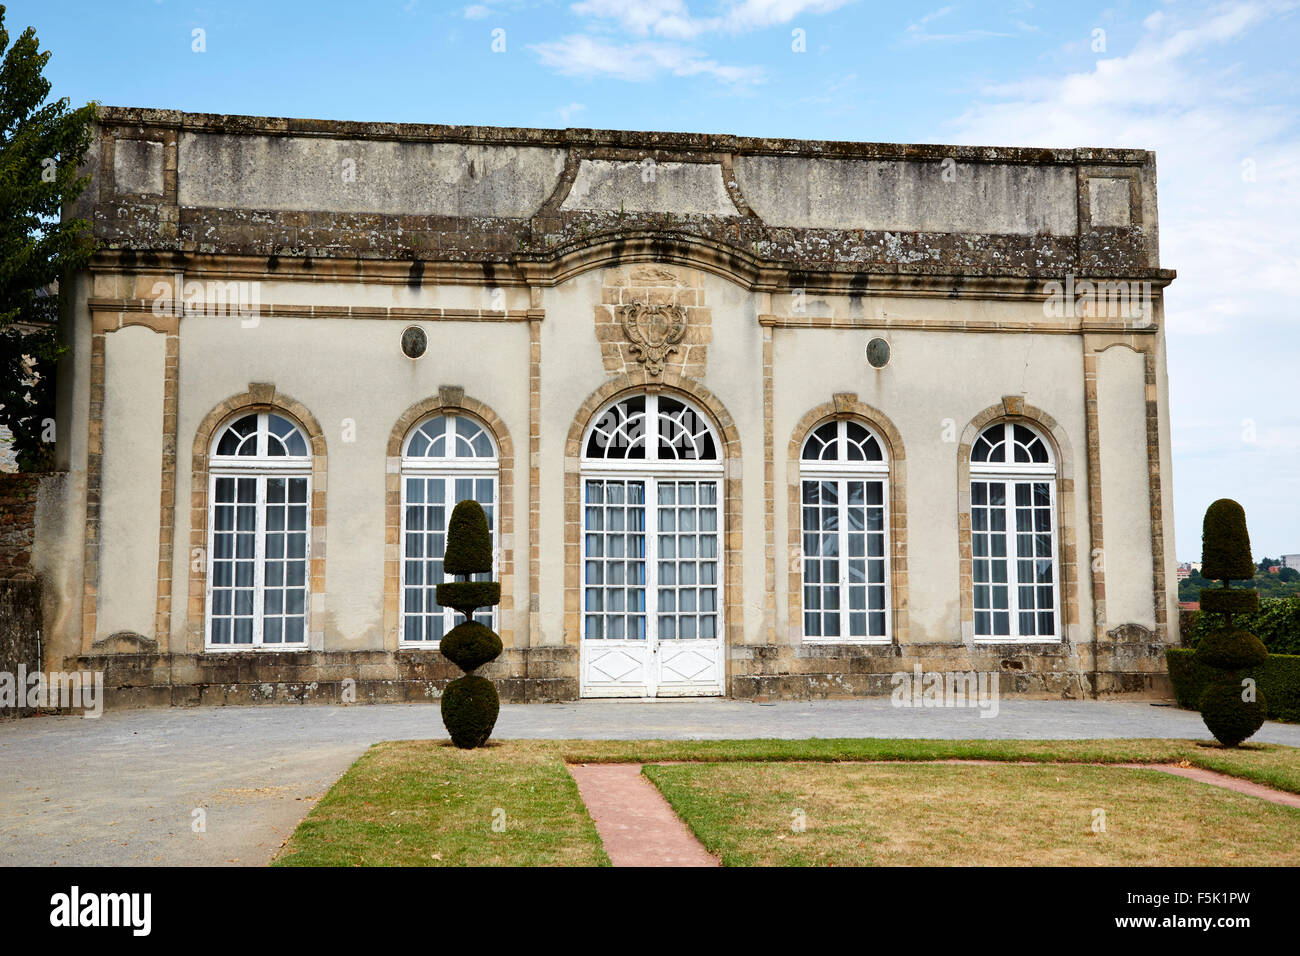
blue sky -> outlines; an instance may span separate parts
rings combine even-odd
[[[10,33],[32,24],[53,56],[47,71],[57,95],[115,105],[355,120],[700,131],[826,139],[1003,145],[1143,147],[1158,153],[1162,262],[1180,273],[1167,295],[1177,549],[1179,560],[1199,559],[1201,516],[1213,498],[1234,496],[1246,507],[1256,557],[1300,552],[1300,58],[1300,10],[1286,2],[1002,3],[878,3],[859,0],[595,0],[454,4],[417,0],[228,2],[20,0],[7,3]],[[195,30],[203,30],[204,52],[194,52]]]

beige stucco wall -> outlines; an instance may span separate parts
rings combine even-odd
[[[1132,622],[1152,628],[1155,624],[1151,582],[1152,553],[1150,529],[1150,498],[1147,480],[1147,448],[1144,357],[1123,346],[1113,346],[1098,356],[1098,426],[1101,454],[1101,487],[1104,519],[1104,559],[1106,578],[1106,612],[1111,625]]]
[[[1077,339],[1067,336],[894,329],[882,334],[891,344],[891,361],[883,370],[872,369],[865,361],[865,344],[882,331],[865,329],[776,329],[774,337],[774,421],[777,479],[776,540],[783,553],[789,538],[789,521],[783,495],[789,479],[786,456],[796,422],[813,407],[829,402],[835,392],[856,392],[860,401],[885,413],[900,433],[906,456],[910,642],[961,643],[958,532],[958,449],[964,428],[979,413],[1001,402],[1003,395],[1019,395],[1057,420],[1074,448],[1084,447],[1082,361]],[[935,320],[959,318],[962,314],[983,311],[972,303],[907,300],[879,305],[887,311],[924,310]],[[1076,495],[1060,505],[1072,509],[1081,552],[1088,548],[1085,472],[1076,467]],[[778,621],[787,621],[788,596],[784,587],[777,587]],[[1091,618],[1091,603],[1081,592],[1081,621]],[[786,631],[782,637],[795,644],[801,635]]]
[[[387,445],[392,428],[405,410],[447,385],[463,386],[466,396],[488,404],[506,423],[517,453],[528,432],[528,332],[525,322],[423,322],[262,317],[255,328],[241,328],[239,318],[186,317],[181,324],[178,490],[185,501],[191,489],[189,452],[200,423],[219,402],[246,391],[250,383],[269,383],[310,410],[322,427],[327,447],[327,520],[326,595],[313,595],[313,630],[324,630],[326,649],[383,649],[384,495]],[[321,288],[277,288],[278,303],[289,303],[299,295],[323,304],[357,304],[393,296],[427,307],[448,307],[447,299],[462,299],[466,290],[424,290],[422,296],[406,296],[387,288],[367,290],[364,295],[321,296]],[[502,544],[516,548],[516,612],[526,632],[527,585],[526,562],[527,520],[527,473],[516,466],[514,487],[515,519],[513,540]],[[428,334],[427,354],[415,362],[400,351],[401,332],[413,323]],[[187,644],[184,602],[175,602],[171,632],[176,650]],[[189,542],[189,512],[182,508],[177,517],[177,542]],[[188,547],[179,547],[175,559],[176,580],[185,580]],[[355,423],[355,441],[342,440],[346,421]]]
[[[778,317],[773,337],[775,640],[798,645],[801,635],[788,625],[788,446],[798,420],[842,391],[888,416],[906,448],[909,643],[961,642],[958,531],[958,450],[963,430],[977,414],[1015,395],[1055,418],[1073,464],[1074,494],[1061,496],[1077,535],[1078,631],[1070,639],[1088,641],[1092,619],[1086,425],[1081,338],[1077,335],[996,331],[990,324],[1041,321],[1041,303],[908,295],[761,295],[712,273],[672,266],[684,280],[701,288],[713,327],[702,382],[733,418],[744,452],[727,473],[742,480],[744,643],[767,643],[762,327],[759,312]],[[261,315],[254,324],[232,317],[185,316],[180,320],[179,397],[171,650],[200,652],[187,627],[192,449],[196,431],[215,406],[264,382],[307,408],[323,429],[327,452],[326,590],[313,596],[313,631],[324,631],[324,650],[383,649],[385,459],[390,431],[404,411],[450,384],[493,409],[509,429],[515,456],[513,487],[514,537],[513,622],[517,644],[529,633],[529,327],[518,313],[534,304],[527,289],[468,285],[413,285],[274,279],[260,284],[261,302],[277,306],[479,310],[509,308],[515,317],[390,319]],[[125,629],[152,636],[159,508],[164,335],[131,326],[106,335],[103,567],[97,636]],[[573,643],[564,626],[564,522],[565,444],[581,403],[609,380],[591,316],[614,269],[593,269],[540,292],[540,554],[537,627],[539,644]],[[1146,391],[1142,355],[1114,347],[1099,356],[1099,404],[1108,596],[1107,628],[1130,621],[1152,626],[1150,525],[1146,478]],[[84,495],[85,389],[77,386],[73,401],[70,499]],[[416,362],[402,356],[398,340],[407,324],[418,324],[429,334],[429,352]],[[85,541],[68,532],[56,548],[64,579],[75,578]],[[866,342],[877,334],[892,344],[889,367],[875,371],[864,360]],[[57,639],[69,654],[80,644],[77,613],[65,613]],[[811,315],[849,321],[842,328],[782,327],[782,321]],[[1161,429],[1162,498],[1169,509],[1167,429]],[[87,364],[89,334],[74,344],[73,362]],[[1163,403],[1167,389],[1161,364],[1155,392]],[[355,441],[342,440],[346,422],[355,424]],[[1165,522],[1166,554],[1172,554],[1171,522]],[[139,278],[128,284],[134,292],[153,284]]]
[[[151,637],[156,607],[162,448],[164,336],[136,325],[105,336],[105,371],[99,611],[95,639],[124,630]]]

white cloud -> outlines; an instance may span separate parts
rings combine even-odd
[[[761,72],[758,68],[720,64],[700,50],[678,44],[656,41],[619,43],[583,34],[565,36],[559,40],[531,45],[544,65],[563,75],[583,77],[603,76],[629,81],[646,81],[662,75],[685,76],[707,75],[729,84],[751,84],[761,80]]]
[[[586,110],[586,105],[581,103],[572,102],[564,106],[560,107],[557,111],[563,123],[567,125],[570,121],[572,117],[578,113]]]
[[[835,11],[849,4],[854,0],[741,0],[732,4],[723,20],[726,29],[736,32],[741,32],[789,23],[796,18],[806,15],[821,15]]]
[[[476,4],[465,7],[464,14],[465,19],[474,20],[483,19],[489,16],[491,12],[489,8],[485,6]]]
[[[705,34],[719,32],[742,33],[787,23],[802,15],[821,15],[841,8],[855,0],[732,0],[720,15],[699,17],[692,14],[684,0],[580,0],[569,8],[578,16],[603,21],[610,21],[621,30],[638,37],[653,36],[674,40],[693,40]]]
[[[531,46],[544,64],[562,75],[589,77],[603,76],[630,81],[646,81],[665,74],[680,76],[705,75],[736,87],[761,81],[763,71],[757,67],[720,63],[697,45],[709,34],[742,33],[786,23],[802,15],[818,15],[837,10],[855,0],[728,0],[718,15],[699,17],[692,14],[685,0],[579,0],[569,6],[572,13],[586,21],[586,31]]]
[[[636,36],[655,36],[680,40],[692,39],[702,33],[717,28],[719,18],[701,19],[693,18],[683,0],[641,0],[637,2],[625,2],[621,0],[582,0],[570,7],[577,16],[614,21],[623,30]]]
[[[930,32],[930,24],[948,17],[958,7],[949,5],[930,12],[913,21],[904,29],[903,42],[908,44],[931,43],[962,43],[997,38],[1006,38],[1016,36],[1017,32],[998,31],[985,28],[977,28],[940,33]],[[1019,33],[1041,33],[1039,28],[1022,20],[1015,20],[1014,25]]]
[[[1300,122],[1292,105],[1297,70],[1289,63],[1282,78],[1257,69],[1244,45],[1261,38],[1293,5],[1241,1],[1200,12],[1173,7],[1144,21],[1145,30],[1128,54],[1099,59],[1092,68],[1062,75],[1044,74],[981,90],[979,100],[953,123],[958,142],[1059,147],[1112,146],[1154,149],[1158,159],[1161,262],[1180,274],[1166,292],[1167,348],[1171,380],[1178,551],[1186,558],[1199,551],[1199,512],[1218,496],[1254,498],[1259,508],[1256,545],[1270,552],[1300,544],[1300,516],[1294,506],[1280,510],[1270,489],[1300,471],[1299,413],[1282,399],[1300,365],[1300,246],[1295,237],[1300,215]],[[1242,443],[1239,434],[1243,418],[1256,419],[1259,438],[1255,444]],[[1215,413],[1212,427],[1202,420],[1209,409]]]

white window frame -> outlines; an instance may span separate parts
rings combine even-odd
[[[209,448],[209,471],[204,628],[204,653],[246,652],[296,652],[310,649],[312,601],[311,585],[312,503],[312,485],[310,441],[300,425],[279,411],[244,411],[232,416],[217,430]],[[218,478],[256,479],[254,543],[254,595],[253,640],[252,644],[212,643],[216,524],[216,491]],[[306,505],[304,599],[304,634],[301,642],[263,644],[265,612],[266,479],[277,477],[306,479]],[[231,425],[255,413],[258,417],[256,454],[252,456],[217,455],[215,450]],[[309,451],[306,456],[271,456],[267,454],[270,415],[284,419],[295,427]]]
[[[712,437],[717,459],[704,461],[659,458],[659,432],[658,393],[649,392],[623,397],[601,409],[584,432],[580,470],[580,507],[582,511],[580,555],[580,640],[611,640],[586,638],[585,610],[587,585],[585,579],[587,516],[585,489],[587,480],[643,481],[645,497],[646,577],[645,590],[646,644],[659,644],[658,625],[658,485],[660,481],[711,480],[717,483],[716,505],[718,517],[717,589],[718,593],[716,641],[725,645],[725,553],[726,549],[725,506],[725,465],[720,437],[710,418],[691,402],[676,395],[667,396],[686,406],[704,423]],[[646,401],[646,422],[653,422],[653,431],[646,434],[647,458],[630,461],[589,458],[586,454],[591,434],[609,410],[630,397],[644,397]]]
[[[1058,498],[1058,479],[1054,449],[1042,430],[1022,421],[999,421],[983,428],[975,440],[997,427],[1004,427],[1003,441],[1009,460],[1014,458],[1013,426],[1019,425],[1034,433],[1046,451],[1048,462],[978,462],[970,460],[968,485],[972,572],[971,579],[972,612],[979,612],[974,606],[974,563],[979,559],[974,555],[973,483],[978,482],[1002,482],[1007,490],[1004,496],[1005,526],[1004,535],[1007,550],[1009,635],[973,635],[974,642],[980,644],[1017,644],[1060,643],[1064,638],[1061,610],[1060,544]],[[1019,596],[1018,561],[1015,538],[1015,484],[1047,482],[1049,490],[1049,511],[1052,524],[1050,552],[1053,600],[1052,608],[1054,629],[1051,635],[1019,635]]]
[[[804,643],[834,645],[847,644],[887,645],[893,643],[892,560],[892,537],[890,495],[890,464],[887,445],[878,432],[867,423],[857,419],[837,420],[836,441],[837,455],[835,460],[803,460],[804,451],[816,433],[828,423],[824,422],[809,430],[800,448],[799,471],[799,508],[798,529],[800,545],[800,632]],[[847,481],[882,482],[884,550],[885,635],[850,636],[846,625],[850,611],[847,599],[849,580],[847,541]],[[805,481],[836,481],[838,496],[839,583],[840,593],[839,611],[841,627],[839,636],[810,636],[804,633],[804,597],[808,583],[806,579],[806,561],[803,551],[803,487]],[[883,456],[882,461],[850,461],[846,454],[847,428],[850,421],[862,428],[875,440]]]
[[[491,480],[493,489],[492,516],[490,527],[492,542],[492,580],[499,580],[500,556],[499,518],[501,505],[500,456],[498,443],[488,426],[475,416],[447,408],[422,419],[413,426],[403,440],[400,471],[401,499],[399,542],[399,599],[398,644],[400,649],[438,650],[441,640],[424,640],[414,641],[406,639],[406,551],[408,531],[407,522],[407,478],[442,478],[447,492],[443,500],[448,520],[457,503],[454,499],[454,479]],[[422,427],[437,418],[446,418],[449,437],[455,434],[455,419],[464,417],[481,429],[491,446],[491,457],[431,456],[409,456],[408,451],[410,443]],[[460,613],[450,608],[443,608],[450,625],[445,627],[444,634],[456,625]],[[499,626],[498,607],[491,608],[491,628],[496,631]],[[445,447],[456,447],[455,441],[446,441]]]

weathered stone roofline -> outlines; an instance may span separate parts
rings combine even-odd
[[[367,123],[190,113],[105,106],[87,164],[96,179],[70,213],[91,219],[103,268],[149,269],[165,258],[208,271],[256,272],[255,261],[282,275],[339,275],[328,261],[392,282],[396,271],[453,281],[557,282],[582,271],[620,261],[689,261],[754,288],[914,287],[916,293],[975,288],[1020,296],[1064,276],[1151,281],[1158,289],[1175,276],[1159,264],[1154,153],[1137,149],[1047,149],[807,141],[712,134]]]
[[[980,162],[1075,165],[1079,163],[1140,166],[1156,160],[1153,150],[1100,147],[1054,148],[891,143],[756,137],[725,134],[573,128],[543,128],[368,122],[185,112],[176,110],[107,106],[100,109],[100,123],[105,126],[134,126],[236,135],[307,136],[364,140],[459,143],[504,146],[570,146],[657,149],[759,155],[788,155],[836,158],[891,159]]]

